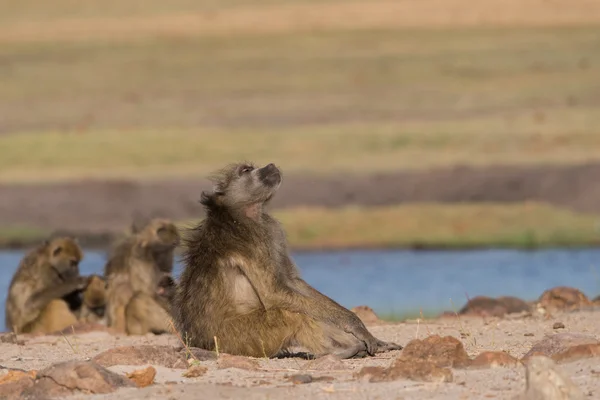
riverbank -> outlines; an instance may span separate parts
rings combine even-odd
[[[512,204],[484,203],[462,204],[411,204],[382,207],[353,207],[349,206],[336,208],[314,207],[296,207],[285,209],[275,209],[272,214],[280,220],[287,233],[291,249],[305,251],[396,248],[405,249],[454,249],[509,248],[526,249],[556,247],[600,247],[600,234],[597,215],[575,212],[537,202],[524,202]],[[20,249],[30,247],[51,235],[67,234],[78,237],[82,245],[87,248],[105,249],[116,239],[125,233],[128,225],[124,224],[111,230],[101,230],[94,232],[73,230],[21,227],[0,229],[0,248]],[[193,219],[178,223],[183,234],[199,220]],[[84,221],[87,215],[82,212],[79,216]]]

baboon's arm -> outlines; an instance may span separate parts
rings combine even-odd
[[[65,282],[55,286],[47,288],[34,294],[34,295],[29,298],[26,304],[26,308],[30,309],[39,310],[43,309],[49,302],[55,299],[59,299],[75,291],[85,289],[85,285],[87,284],[87,279],[78,278],[72,281]]]

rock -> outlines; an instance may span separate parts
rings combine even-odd
[[[576,361],[582,359],[596,357],[600,357],[600,344],[584,344],[582,345],[573,346],[562,352],[554,354],[552,357],[553,360],[558,363],[566,363]]]
[[[373,309],[367,306],[361,305],[363,306],[358,306],[351,309],[352,313],[353,311],[365,325],[369,325],[376,324],[382,322],[376,314]]]
[[[431,362],[438,367],[450,367],[459,368],[468,366],[470,363],[470,359],[464,348],[463,344],[457,339],[451,336],[440,337],[439,335],[432,335],[422,340],[416,339],[409,342],[404,348],[399,358],[406,361],[414,361],[425,360]]]
[[[553,325],[553,329],[564,329],[565,327],[565,325],[561,322],[555,322]]]
[[[181,375],[187,378],[192,378],[199,377],[205,374],[208,370],[208,368],[201,365],[200,365],[194,364],[196,365],[192,365]]]
[[[324,356],[308,362],[303,366],[302,370],[315,370],[322,371],[341,370],[348,369],[344,364],[339,357],[330,354],[325,356]]]
[[[516,297],[508,296],[502,296],[497,298],[493,298],[485,296],[476,296],[468,301],[466,305],[459,311],[459,314],[464,315],[471,315],[487,317],[502,317],[508,314],[528,312],[532,309],[527,302]]]
[[[543,356],[532,356],[527,365],[526,374],[526,387],[525,392],[513,399],[518,400],[584,400],[584,393],[565,375],[561,372],[550,358]]]
[[[137,346],[124,346],[111,349],[97,355],[92,360],[105,367],[109,367],[115,365],[146,365],[150,364],[163,366],[169,368],[187,369],[188,364],[184,354],[176,351],[176,349],[170,346],[146,345],[141,345]]]
[[[216,352],[203,349],[195,347],[189,347],[187,348],[181,347],[176,350],[187,358],[189,358],[191,353],[197,361],[201,361],[216,360],[217,356]]]
[[[521,362],[519,360],[507,353],[503,351],[487,351],[480,354],[474,359],[471,361],[470,366],[472,368],[484,368],[507,367],[512,367],[517,365]]]
[[[289,381],[293,383],[294,384],[304,384],[312,382],[313,380],[311,375],[303,374],[297,374],[290,377],[289,376]]]
[[[126,375],[127,377],[135,383],[137,387],[145,387],[150,385],[153,383],[157,372],[155,368],[151,366],[144,369],[134,371]]]
[[[22,393],[27,389],[33,386],[36,375],[36,371],[8,370],[0,379],[0,399],[11,400],[23,399]]]
[[[541,307],[550,311],[568,311],[591,305],[591,301],[579,289],[563,286],[559,286],[546,290],[539,298],[538,302]]]
[[[23,398],[29,396],[32,398],[45,397],[62,397],[81,392],[88,394],[103,394],[110,393],[122,387],[135,387],[135,384],[124,376],[112,372],[100,365],[92,361],[68,361],[55,364],[45,369],[38,372],[37,379],[34,385],[28,388],[23,391]]]
[[[219,369],[234,368],[242,369],[247,370],[258,370],[260,366],[256,360],[247,357],[225,354],[221,354],[218,359],[217,364]]]
[[[512,296],[501,296],[496,299],[506,308],[508,314],[528,313],[532,311],[532,304],[529,303],[519,298]]]
[[[538,355],[543,355],[552,358],[556,361],[560,360],[564,362],[575,360],[578,354],[582,357],[586,354],[592,354],[600,343],[594,336],[585,334],[564,332],[545,337],[545,338],[533,345],[531,349],[522,357],[521,361],[526,363],[531,356]],[[572,348],[576,348],[576,350],[569,350]]]
[[[507,312],[506,307],[496,299],[485,296],[476,296],[468,301],[466,305],[459,311],[459,315],[467,315],[489,317],[503,317]]]
[[[375,367],[363,367],[356,377],[367,379],[370,382],[380,382],[391,381],[401,379],[407,379],[424,382],[452,382],[453,378],[452,371],[448,368],[440,368],[430,361],[414,359],[409,361],[403,360],[399,356],[389,368]]]
[[[18,339],[17,335],[13,332],[11,332],[0,335],[0,341],[3,343],[7,343],[20,345],[24,345],[25,341]]]

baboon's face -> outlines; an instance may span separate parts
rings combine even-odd
[[[257,168],[250,164],[238,164],[231,167],[222,180],[217,183],[215,190],[217,194],[222,196],[225,203],[231,206],[246,206],[269,201],[272,198],[282,182],[282,175],[280,171],[274,164],[271,163],[261,168]]]
[[[154,247],[169,248],[177,247],[180,243],[181,238],[177,228],[171,221],[164,219],[154,219],[145,227],[142,233],[146,245],[150,245]]]
[[[58,238],[47,243],[48,258],[50,266],[48,273],[54,277],[58,281],[66,281],[79,276],[79,264],[83,256],[83,254],[78,244],[72,238]]]
[[[107,282],[102,278],[98,276],[94,275],[90,279],[89,284],[84,293],[84,303],[90,308],[96,309],[104,306],[106,302]]]

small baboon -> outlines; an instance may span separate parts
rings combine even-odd
[[[126,322],[126,329],[129,334],[134,335],[142,335],[150,332],[156,334],[160,334],[169,332],[169,321],[171,318],[171,308],[176,285],[172,277],[166,273],[160,280],[156,291],[153,295],[143,292],[136,292],[125,308]],[[164,311],[160,310],[157,305],[161,307]]]
[[[174,252],[180,241],[179,232],[174,224],[165,219],[155,218],[146,224],[144,228],[135,230],[133,234],[115,247],[105,267],[105,275],[108,280],[108,294],[107,317],[108,325],[117,331],[132,334],[138,334],[147,326],[150,332],[167,332],[169,327],[169,312],[157,302],[156,294],[159,289],[159,282],[164,274],[171,274],[173,268]],[[133,304],[128,304],[133,300]]]
[[[81,306],[76,311],[77,318],[81,322],[105,324],[106,320],[105,314],[107,299],[107,287],[108,283],[104,277],[97,275],[92,275],[87,278],[89,283],[82,295],[82,299]]]
[[[362,357],[403,347],[394,343],[387,343],[374,337],[355,314],[312,287],[300,277],[299,271],[289,256],[285,232],[277,221],[266,212],[265,207],[281,185],[282,175],[273,163],[257,169],[249,163],[229,165],[213,178],[215,184],[213,192],[202,192],[201,202],[206,210],[206,217],[192,231],[184,251],[184,269],[177,286],[173,308],[177,329],[190,340],[190,345],[210,350],[215,350],[215,337],[220,351],[232,354],[259,357],[273,357],[288,354],[292,346],[301,346],[307,349],[310,355],[317,357],[327,354],[334,354],[342,358]]]
[[[79,264],[83,257],[83,252],[76,241],[69,237],[59,237],[46,241],[38,247],[28,252],[22,260],[10,283],[6,304],[6,327],[17,333],[48,333],[63,329],[76,323],[77,319],[64,298],[68,298],[72,293],[85,290],[88,283],[88,279],[79,275]]]

